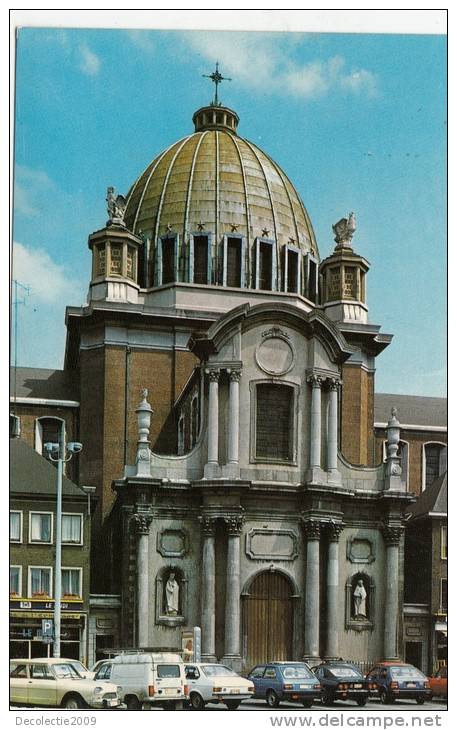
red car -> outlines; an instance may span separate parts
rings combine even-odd
[[[447,666],[443,666],[428,680],[432,691],[432,696],[435,697],[447,698],[448,692]]]

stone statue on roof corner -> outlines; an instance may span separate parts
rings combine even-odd
[[[126,206],[126,198],[120,194],[116,196],[114,187],[108,187],[106,200],[107,204],[107,210],[109,218],[108,225],[115,224],[125,225],[124,221],[124,217]]]
[[[355,215],[352,211],[347,218],[343,218],[332,226],[335,237],[335,241],[339,246],[346,245],[351,245],[352,239],[356,229],[356,220]]]

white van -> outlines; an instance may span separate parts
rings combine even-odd
[[[98,681],[108,681],[117,685],[119,694],[129,710],[150,710],[152,705],[159,706],[166,710],[176,710],[183,709],[184,701],[187,702],[188,692],[185,675],[184,665],[181,658],[178,654],[166,653],[126,653],[118,656],[103,663],[93,678]]]

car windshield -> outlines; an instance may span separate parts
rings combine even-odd
[[[83,673],[88,671],[84,665],[80,662],[75,660],[71,662],[72,666],[76,668],[76,669],[79,673]]]
[[[410,679],[421,680],[425,679],[425,675],[416,668],[412,666],[406,666],[402,667],[391,667],[391,674],[393,678],[402,680],[406,679]]]
[[[60,679],[63,678],[81,679],[81,676],[73,666],[69,664],[60,663],[52,665],[55,676]]]
[[[289,679],[315,678],[313,674],[309,668],[305,665],[289,665],[281,667],[281,671],[284,678]]]
[[[234,671],[227,667],[222,665],[208,664],[210,665],[202,665],[201,668],[204,673],[207,677],[217,677],[238,676]]]
[[[362,679],[362,676],[355,668],[347,666],[330,666],[329,670],[335,677],[340,678],[347,678]]]

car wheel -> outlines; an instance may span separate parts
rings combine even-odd
[[[128,696],[125,701],[127,709],[128,710],[139,710],[141,709],[141,705],[139,701],[136,696]]]
[[[205,706],[205,701],[204,703],[202,696],[197,693],[192,693],[190,696],[190,703],[193,710],[203,710]]]
[[[386,705],[390,704],[392,700],[390,696],[385,689],[381,689],[383,690],[380,690],[380,701],[381,703]]]
[[[227,700],[225,704],[229,710],[236,710],[239,706],[241,703],[241,701],[235,700]]]
[[[365,706],[367,703],[367,698],[359,698],[356,700],[358,706],[361,707]]]
[[[69,695],[63,699],[62,703],[62,707],[65,709],[72,710],[84,708],[85,704],[82,698],[78,695]]]
[[[266,695],[266,700],[267,704],[271,707],[278,707],[280,703],[280,702],[279,698],[274,690],[268,690],[267,694]]]
[[[422,697],[418,697],[416,698],[416,702],[419,706],[420,705],[424,704],[425,700],[426,699]]]
[[[322,704],[326,706],[332,706],[334,702],[334,698],[333,697],[329,692],[325,691],[324,692],[322,698]]]
[[[309,708],[313,705],[313,701],[312,699],[310,700],[303,700],[302,703],[305,708]]]

